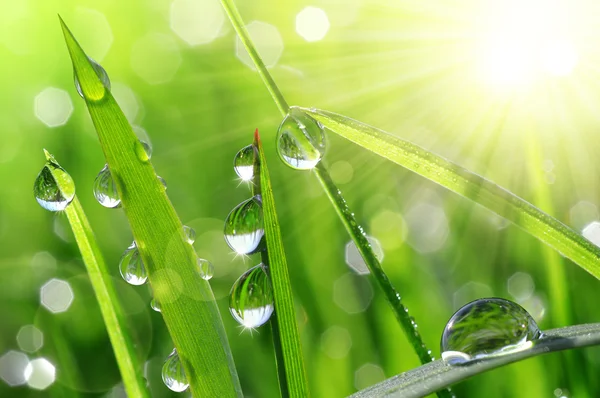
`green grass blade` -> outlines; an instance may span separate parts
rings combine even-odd
[[[600,249],[576,232],[531,204],[510,192],[488,180],[464,168],[418,146],[371,126],[338,114],[322,110],[304,109],[307,113],[320,122],[328,129],[352,142],[431,180],[491,210],[514,223],[530,234],[559,252],[580,266],[594,276],[600,279]]]
[[[459,382],[489,370],[535,356],[557,351],[600,344],[600,323],[578,325],[544,331],[544,336],[532,347],[522,351],[483,360],[469,364],[452,366],[446,364],[441,360],[435,361],[391,378],[352,395],[353,398],[364,398],[390,396],[409,398],[421,397],[432,393],[437,390]]]
[[[129,396],[148,397],[149,393],[142,377],[142,367],[137,358],[131,339],[126,332],[127,328],[115,289],[93,232],[79,200],[75,197],[72,202],[66,207],[65,211],[88,273],[90,281],[99,304],[100,309],[116,359],[126,392]],[[64,185],[64,180],[60,176],[54,176],[61,192],[66,192],[74,188],[70,185]],[[54,158],[45,150],[47,161],[55,162]]]
[[[258,171],[257,189],[254,193],[260,193],[262,198],[265,235],[269,272],[272,281],[275,303],[275,319],[272,318],[276,351],[278,358],[278,369],[280,376],[280,384],[287,383],[281,386],[282,393],[287,396],[300,398],[309,396],[309,391],[297,323],[292,291],[284,249],[266,160],[257,129],[253,143],[258,150],[258,161],[254,169]]]
[[[101,83],[87,57],[69,30],[61,20],[63,31],[74,69],[86,98],[86,103],[118,191],[123,207],[144,262],[155,297],[161,305],[162,315],[181,359],[194,397],[215,396],[224,397],[241,396],[241,389],[223,324],[209,284],[200,275],[196,267],[196,256],[192,246],[188,244],[182,228],[182,224],[157,177],[153,167],[124,115],[111,94]]]

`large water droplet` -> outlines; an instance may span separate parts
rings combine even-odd
[[[103,67],[92,59],[88,57],[91,64],[98,77],[106,89],[109,90],[111,89],[111,83],[107,73]],[[79,81],[76,74],[74,76],[74,81],[75,87],[80,96],[84,99],[84,95]]]
[[[115,208],[120,206],[121,200],[118,194],[116,184],[108,167],[106,164],[98,174],[94,182],[93,191],[96,200],[103,206],[109,208]]]
[[[196,237],[196,233],[194,229],[188,226],[183,225],[185,226],[183,226],[184,233],[189,244],[193,244],[195,241]]]
[[[197,258],[197,263],[199,271],[200,274],[202,278],[208,281],[209,280],[213,277],[214,273],[214,267],[212,263],[207,260],[201,258]]]
[[[308,170],[314,168],[324,155],[326,147],[326,140],[323,126],[318,122],[298,108],[292,107],[287,115],[284,119],[279,127],[277,135],[277,149],[281,158],[286,164],[295,169],[304,170]]]
[[[243,273],[234,284],[230,293],[230,311],[235,320],[246,328],[255,328],[260,326],[268,321],[274,309],[274,302],[271,281],[266,273],[264,264],[260,264]]]
[[[254,252],[258,247],[264,234],[262,203],[259,195],[257,195],[241,203],[232,210],[226,218],[224,231],[225,239],[229,246],[235,251],[240,254],[248,254]]]
[[[35,198],[40,205],[47,210],[52,211],[63,211],[71,202],[75,196],[75,185],[71,177],[54,159],[50,154],[46,152],[48,161],[38,175],[35,181],[33,190]]]
[[[141,285],[145,283],[147,279],[147,274],[140,254],[135,241],[126,249],[120,260],[119,267],[121,275],[125,281],[133,285]]]
[[[256,150],[254,145],[248,145],[240,150],[234,157],[234,169],[237,175],[244,181],[249,181],[253,179],[254,173],[254,161],[256,154]]]
[[[188,388],[189,384],[181,361],[175,348],[167,358],[164,363],[162,370],[162,378],[165,385],[171,390],[177,392],[183,392]]]
[[[462,307],[451,317],[444,330],[441,343],[442,358],[451,365],[466,363],[475,360],[496,356],[529,348],[541,335],[540,330],[534,320],[527,311],[517,304],[507,300],[498,298],[485,298],[471,302]]]

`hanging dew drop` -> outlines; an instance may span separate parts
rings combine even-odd
[[[140,160],[145,161],[149,160],[152,156],[153,151],[153,147],[149,136],[145,129],[137,125],[133,125],[132,129],[134,133],[138,139],[141,146],[136,145],[136,153],[140,159]]]
[[[274,303],[272,286],[263,264],[260,264],[243,273],[234,284],[230,293],[230,300],[229,305],[231,314],[236,321],[246,328],[256,328],[267,322],[274,310]]]
[[[166,189],[167,191],[167,184],[166,180],[159,176],[157,176],[157,178],[160,182],[162,185],[165,191]]]
[[[196,238],[196,233],[194,229],[188,226],[185,226],[184,224],[183,228],[184,234],[188,243],[191,244],[192,244],[195,242]]]
[[[162,370],[162,379],[165,385],[171,390],[175,392],[182,392],[186,390],[189,385],[187,377],[184,370],[183,365],[175,348],[167,358],[164,363]]]
[[[258,248],[264,233],[262,203],[259,195],[257,195],[241,203],[232,210],[226,218],[224,232],[225,239],[229,246],[236,252],[240,254],[249,254],[254,252]]]
[[[324,129],[322,125],[311,117],[296,107],[292,107],[287,115],[284,119],[279,127],[277,135],[277,150],[282,160],[289,166],[295,169],[304,170],[309,170],[315,167],[323,157],[326,149],[326,142]]]
[[[89,60],[93,68],[105,89],[106,90],[110,91],[111,87],[111,83],[107,73],[103,67],[92,59],[88,57]],[[75,87],[79,95],[83,98],[85,98],[81,85],[78,78],[76,74],[74,76],[74,81]],[[94,98],[89,98],[93,100],[99,100],[104,96],[104,92],[101,96],[94,96]]]
[[[208,281],[209,280],[213,277],[214,273],[214,267],[212,263],[207,260],[201,258],[197,258],[197,263],[200,275],[202,278]]]
[[[106,164],[103,169],[99,173],[94,181],[93,192],[96,199],[102,206],[109,208],[116,208],[120,206],[121,200],[118,194],[116,184],[108,167]]]
[[[75,185],[71,177],[55,160],[53,156],[44,150],[47,158],[47,162],[36,178],[33,189],[34,195],[37,201],[44,209],[55,212],[64,210],[72,201],[75,196]]]
[[[150,303],[151,308],[155,311],[157,312],[161,312],[161,308],[159,302],[154,298],[153,298]]]
[[[256,150],[254,145],[248,145],[240,150],[234,157],[234,169],[237,175],[244,181],[251,181],[254,176],[254,162],[256,154]]]
[[[141,285],[145,283],[147,279],[147,274],[142,259],[135,241],[126,249],[120,260],[119,267],[121,275],[126,282],[133,285]]]
[[[542,334],[536,323],[527,311],[517,304],[508,300],[497,298],[487,298],[477,300],[467,304],[458,310],[451,318],[444,329],[441,342],[442,357],[447,364],[458,365],[477,360],[493,357],[523,350],[532,346],[534,341],[540,338]]]

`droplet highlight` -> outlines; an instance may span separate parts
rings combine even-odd
[[[254,162],[256,155],[256,148],[252,145],[248,145],[237,152],[234,158],[234,169],[237,175],[244,181],[251,181],[254,176]]]
[[[37,201],[44,209],[55,212],[64,210],[72,201],[75,196],[75,185],[73,180],[69,174],[57,163],[52,155],[45,151],[47,162],[38,175],[34,183],[33,192]]]
[[[106,90],[110,91],[111,87],[111,83],[108,74],[102,66],[92,59],[88,57],[89,60],[93,68]],[[74,81],[75,87],[79,95],[83,98],[85,98],[81,85],[76,74],[74,76]]]
[[[236,321],[246,328],[256,328],[262,325],[268,321],[274,310],[274,302],[272,286],[264,265],[260,264],[243,273],[234,284],[230,293],[230,300],[229,305],[231,314]]]
[[[126,249],[120,260],[119,267],[121,275],[126,282],[133,285],[141,285],[145,283],[147,279],[147,274],[142,259],[135,241]]]
[[[161,312],[161,308],[159,302],[154,298],[153,298],[150,303],[150,307],[155,311],[157,312]]]
[[[183,365],[175,348],[172,352],[167,358],[164,363],[162,370],[162,379],[165,385],[171,390],[175,392],[184,392],[189,386],[188,380],[184,370]]]
[[[326,146],[326,141],[324,129],[321,124],[298,108],[292,107],[284,119],[279,127],[277,135],[277,150],[281,159],[289,166],[295,169],[302,170],[309,170],[315,167],[325,154]]]
[[[257,195],[241,203],[230,212],[225,221],[224,235],[227,243],[234,251],[240,254],[250,254],[257,250],[264,234],[263,215],[261,197]]]
[[[208,281],[209,280],[213,277],[214,273],[214,267],[212,263],[205,259],[199,258],[197,258],[197,263],[199,271],[200,274],[202,278]]]
[[[194,229],[188,226],[183,226],[184,234],[188,243],[191,244],[192,244],[195,242],[196,238],[196,233]]]
[[[526,310],[517,304],[508,300],[497,298],[486,298],[476,300],[467,304],[458,310],[451,318],[444,329],[441,342],[442,359],[451,365],[459,365],[486,358],[493,357],[523,350],[532,346],[534,341],[540,338],[542,334],[535,321]]]
[[[116,184],[108,167],[106,164],[98,174],[94,182],[93,190],[94,196],[101,205],[108,208],[116,208],[120,206],[121,200],[118,194]]]

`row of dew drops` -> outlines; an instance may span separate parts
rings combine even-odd
[[[501,298],[482,298],[467,304],[458,310],[447,323],[442,334],[441,344],[442,360],[451,365],[461,365],[527,349],[544,336],[535,321],[527,311],[517,304]],[[323,126],[298,108],[293,107],[280,125],[277,136],[277,148],[280,158],[290,167],[301,170],[309,170],[315,167],[323,157],[326,146],[325,135]],[[257,328],[269,320],[274,310],[273,290],[266,265],[261,263],[244,272],[231,287],[229,307],[233,318],[245,328]],[[226,242],[236,253],[244,255],[256,253],[265,250],[262,202],[261,195],[255,195],[236,206],[226,218],[224,232]],[[75,185],[69,174],[46,152],[47,162],[34,182],[34,194],[40,206],[51,211],[63,211],[75,198]],[[120,260],[119,269],[124,280],[133,285],[143,285],[147,279],[147,274],[135,240],[125,251]],[[94,196],[101,205],[108,208],[119,208],[121,203],[115,182],[106,164],[96,178],[94,185]],[[179,392],[186,390],[189,384],[176,349],[174,349],[163,364],[162,377],[165,385],[172,390]],[[234,159],[234,170],[242,180],[251,182],[254,178],[254,165],[257,149],[251,144],[239,150]],[[149,139],[145,138],[136,143],[135,151],[142,161],[146,161],[153,155]],[[198,257],[197,264],[199,275],[207,281],[212,278],[214,271],[213,263]],[[106,89],[110,90],[110,82],[106,71],[92,60],[92,65]],[[194,244],[196,233],[191,227],[183,226],[183,232],[189,244]],[[153,309],[160,312],[160,304],[154,298],[150,303]],[[75,76],[75,85],[80,96],[85,96]],[[163,179],[157,176],[165,188],[166,184]]]

